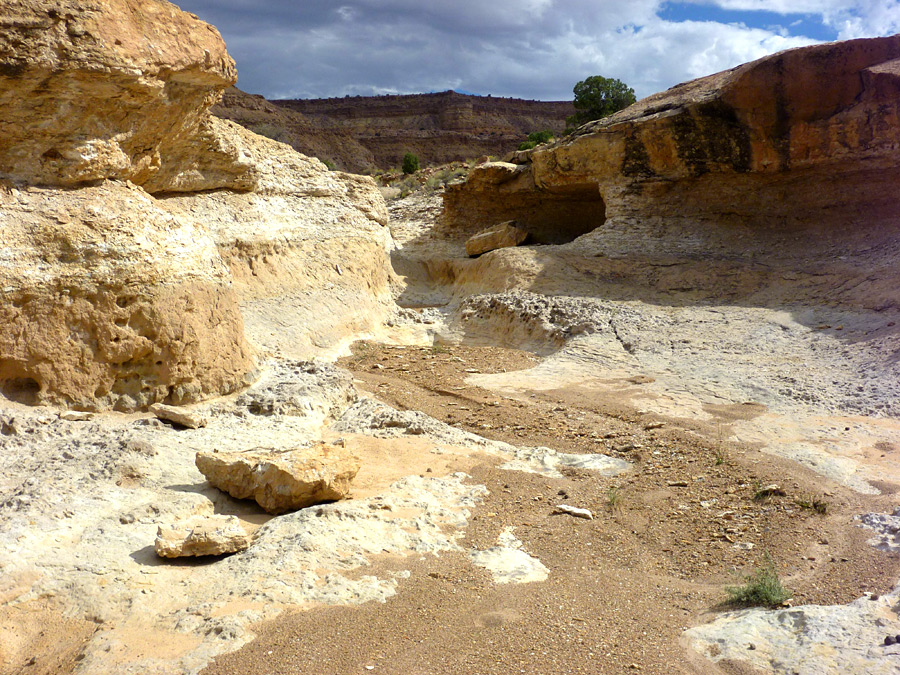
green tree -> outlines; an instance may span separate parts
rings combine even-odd
[[[419,160],[417,156],[408,152],[404,156],[402,162],[402,170],[404,174],[413,174],[417,172],[419,168]]]
[[[545,131],[534,132],[528,135],[527,140],[518,146],[518,150],[526,150],[531,149],[554,138],[555,134],[549,130],[543,130]]]
[[[590,121],[606,117],[635,103],[636,99],[634,90],[623,82],[617,79],[598,76],[591,76],[577,83],[574,88],[574,105],[577,111],[575,115],[567,118],[567,124],[571,127],[579,126]]]

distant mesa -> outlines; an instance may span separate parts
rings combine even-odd
[[[461,94],[453,91],[427,94],[315,99],[292,99],[269,101],[233,88],[227,91],[221,103],[212,110],[216,115],[236,121],[252,130],[288,143],[301,152],[334,162],[338,168],[356,172],[397,167],[406,151],[416,154],[424,165],[437,165],[489,155],[501,156],[514,150],[532,132],[546,130],[561,133],[565,127],[565,119],[575,111],[572,102],[548,102]]]

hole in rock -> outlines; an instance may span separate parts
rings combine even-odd
[[[467,236],[473,234],[481,229],[514,219],[518,225],[530,233],[525,244],[565,244],[603,225],[606,219],[606,206],[597,184],[570,185],[563,190],[554,191],[504,192],[498,191],[488,200],[478,196],[460,195],[450,211],[461,216],[450,215],[449,229],[462,229]]]
[[[35,405],[39,402],[38,397],[41,387],[39,383],[32,378],[25,377],[3,380],[0,384],[0,393],[9,400],[26,405]]]

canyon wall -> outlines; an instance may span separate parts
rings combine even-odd
[[[313,138],[319,138],[314,155],[333,162],[340,168],[355,171],[398,167],[406,151],[416,154],[423,165],[434,165],[477,158],[486,155],[503,155],[512,151],[532,132],[549,129],[560,134],[565,127],[565,118],[575,112],[571,102],[550,102],[464,95],[451,91],[432,94],[299,100],[282,100],[266,102],[260,97],[241,95],[231,90],[215,110],[216,114],[233,119],[253,129],[267,124],[269,131],[302,152],[313,147]]]

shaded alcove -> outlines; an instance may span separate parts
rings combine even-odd
[[[567,243],[603,225],[606,219],[606,206],[596,183],[576,186],[567,186],[566,191],[505,191],[502,186],[495,192],[488,195],[483,192],[454,191],[445,195],[445,219],[441,229],[455,236],[469,236],[485,228],[505,221],[514,220],[529,233],[526,244],[562,244]]]

